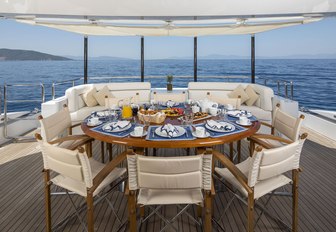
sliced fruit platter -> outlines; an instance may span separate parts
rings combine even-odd
[[[170,117],[174,117],[183,115],[184,114],[184,110],[181,108],[168,108],[161,111],[166,114],[166,116]]]
[[[209,118],[212,116],[205,112],[196,112],[198,113],[194,113],[193,117],[193,121],[201,120],[204,119]]]

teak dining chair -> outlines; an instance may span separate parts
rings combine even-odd
[[[298,231],[298,188],[300,167],[299,165],[302,148],[307,135],[305,132],[300,138],[300,139],[290,144],[278,148],[268,149],[262,149],[259,145],[256,149],[253,156],[240,163],[235,165],[225,156],[214,151],[214,158],[220,161],[226,168],[215,167],[215,177],[225,184],[232,193],[234,193],[234,198],[230,200],[226,208],[227,210],[234,199],[235,198],[242,200],[247,206],[247,214],[248,220],[247,227],[247,231],[250,232],[254,231],[254,210],[256,206],[262,209],[262,213],[260,214],[259,219],[265,209],[254,202],[269,193],[271,197],[276,195],[275,190],[288,184],[292,184],[292,193],[280,194],[282,196],[286,195],[292,196],[293,203],[292,216],[292,231]],[[289,171],[292,171],[292,179],[283,174]],[[221,227],[219,220],[224,213],[217,220],[213,220]],[[230,190],[232,187],[241,194],[236,194],[234,190]],[[280,219],[273,217],[277,222],[282,222]],[[269,203],[270,197],[266,202],[265,207]]]
[[[93,139],[88,136],[83,134],[77,135],[72,135],[72,130],[81,124],[72,125],[69,111],[67,106],[64,105],[63,109],[59,111],[54,114],[44,118],[45,117],[39,116],[38,118],[40,122],[41,126],[41,134],[44,140],[50,144],[60,147],[69,149],[74,151],[78,147],[84,145],[89,156],[92,157],[92,143]]]
[[[94,202],[94,198],[96,198],[96,202],[105,199],[107,203],[111,208],[118,221],[122,225],[121,221],[117,215],[110,200],[106,198],[107,194],[120,183],[124,181],[127,172],[125,168],[119,168],[118,166],[122,161],[126,159],[126,151],[118,156],[109,163],[105,165],[87,156],[85,151],[81,146],[76,150],[70,150],[52,145],[42,140],[41,134],[36,134],[35,136],[38,141],[41,148],[44,166],[44,183],[47,231],[52,231],[51,214],[51,199],[50,188],[52,184],[65,189],[72,205],[76,211],[76,215],[85,229],[86,228],[89,232],[94,232],[94,216],[93,212]],[[78,210],[69,194],[69,191],[78,194],[86,199],[87,209],[87,227],[81,218]],[[117,183],[108,192],[102,192],[113,183]],[[50,170],[57,174],[52,178],[50,178]],[[59,223],[61,227],[64,223]]]
[[[128,164],[129,184],[127,192],[128,196],[129,224],[131,232],[137,231],[136,210],[138,206],[142,212],[144,212],[144,207],[149,207],[152,211],[145,219],[141,213],[141,223],[145,222],[149,218],[155,214],[165,222],[165,226],[160,230],[163,231],[169,226],[176,231],[179,231],[173,223],[180,215],[184,214],[197,224],[201,226],[200,222],[190,215],[187,210],[191,205],[195,204],[204,207],[205,215],[204,230],[208,232],[212,231],[211,217],[212,213],[212,198],[214,191],[212,180],[212,154],[205,154],[193,156],[169,157],[151,157],[134,154],[129,154],[127,157]],[[165,205],[177,205],[181,211],[171,219],[165,218],[158,210]]]
[[[252,155],[256,144],[268,149],[273,148],[280,147],[284,145],[289,144],[298,140],[301,127],[302,123],[304,119],[304,115],[301,115],[297,118],[294,117],[281,110],[280,109],[280,104],[277,105],[273,113],[272,125],[261,121],[261,124],[270,128],[271,128],[271,134],[255,134],[248,138],[250,141],[250,155]]]

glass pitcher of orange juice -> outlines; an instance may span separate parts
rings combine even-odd
[[[132,116],[131,100],[131,98],[125,98],[127,99],[123,99],[122,102],[122,118],[131,118]]]

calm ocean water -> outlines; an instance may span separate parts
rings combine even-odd
[[[336,60],[256,60],[256,68],[257,82],[263,83],[262,78],[277,80],[285,80],[294,82],[294,99],[300,102],[300,106],[321,109],[336,110]],[[33,84],[44,83],[46,90],[46,100],[51,100],[51,85],[53,81],[69,80],[83,77],[83,61],[7,61],[5,62],[0,62],[0,74],[1,96],[3,100],[3,84],[19,84],[26,83]],[[175,87],[186,87],[188,82],[193,81],[193,60],[147,60],[145,63],[145,76],[166,76],[168,73],[176,76],[190,76],[190,78],[175,78],[173,83]],[[250,76],[250,60],[198,60],[198,76]],[[140,76],[140,62],[135,60],[115,60],[113,61],[89,61],[89,77],[136,76]],[[25,99],[23,100],[35,99],[39,99],[41,90],[37,87],[9,87],[8,92],[8,99],[12,100]],[[10,111],[30,110],[35,107],[39,107],[40,103],[21,103],[11,102],[7,104]],[[149,79],[145,77],[145,81],[150,81],[153,87],[165,87],[165,77]],[[199,78],[199,81],[240,81],[248,82],[250,79],[231,79],[227,80],[213,77]],[[139,79],[129,79],[94,80],[89,78],[89,82],[112,82],[139,81]],[[64,90],[70,86],[70,84],[57,87],[56,92],[57,96],[64,95]],[[276,94],[277,90],[275,84],[272,85]],[[80,84],[83,81],[77,81],[76,84]]]

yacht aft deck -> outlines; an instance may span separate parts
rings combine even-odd
[[[0,214],[0,231],[45,231],[45,224],[44,196],[42,171],[43,165],[42,157],[36,142],[19,144],[13,143],[1,148],[0,165],[0,203],[1,207]],[[305,144],[301,158],[301,166],[303,171],[300,177],[299,206],[299,231],[334,231],[336,227],[336,194],[336,183],[333,179],[336,175],[336,149],[326,147],[308,139]],[[246,231],[246,206],[235,199],[222,221],[226,231]],[[95,208],[95,231],[116,231],[119,225],[109,207],[103,203],[99,203]],[[273,197],[269,207],[270,211],[284,220],[287,224],[291,225],[291,199],[284,197]],[[52,197],[52,220],[54,224],[68,214],[73,212],[68,199],[64,197]],[[122,192],[116,191],[109,196],[113,201],[119,215],[123,220],[127,220],[127,199]],[[286,229],[268,217],[262,216],[256,227],[255,231],[286,231]],[[225,207],[231,195],[226,192],[217,192],[214,201],[214,214],[216,218]],[[175,224],[180,231],[201,231],[186,216],[182,216]],[[159,231],[163,224],[158,217],[154,217],[142,226],[141,231]],[[67,223],[62,231],[82,231],[83,229],[76,217]],[[176,213],[176,207],[168,207],[161,211],[164,216]],[[100,147],[98,143],[94,145],[94,154],[98,157]],[[184,154],[184,150],[169,150],[169,154]],[[244,155],[248,154],[247,143],[243,142],[242,150]],[[118,154],[123,148],[115,145],[113,154]],[[76,204],[81,204],[82,198],[74,196]],[[164,149],[159,149],[158,156],[168,152]],[[196,211],[194,207],[194,212],[189,212],[195,215]],[[85,210],[81,215],[85,218]]]

